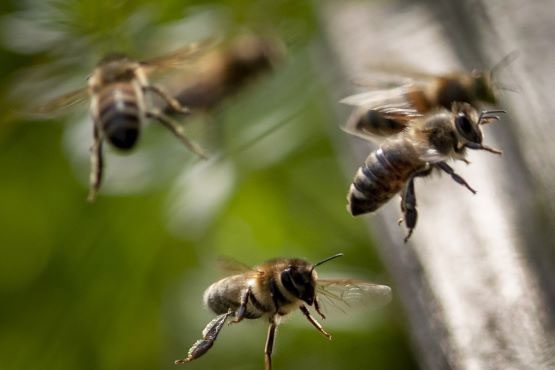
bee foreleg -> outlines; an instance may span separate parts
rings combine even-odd
[[[503,151],[478,143],[469,142],[465,144],[465,147],[476,150],[483,150],[496,154],[501,155]]]
[[[90,149],[90,162],[91,166],[90,173],[90,187],[88,197],[88,202],[94,202],[97,193],[100,187],[102,181],[103,169],[102,139],[98,126],[95,121],[93,129],[93,143]]]
[[[310,323],[321,333],[327,338],[331,340],[333,338],[332,337],[329,333],[324,330],[320,323],[313,317],[311,315],[308,309],[303,305],[301,305],[300,308],[301,311],[305,316]]]
[[[204,355],[213,345],[219,333],[224,326],[224,324],[228,317],[234,313],[231,310],[226,313],[218,316],[216,318],[209,322],[203,331],[203,339],[197,340],[189,350],[187,357],[184,359],[177,360],[173,363],[178,364],[183,364],[191,361]]]
[[[246,312],[247,305],[249,300],[249,298],[252,293],[251,287],[249,286],[242,295],[240,304],[239,308],[235,311],[235,318],[229,323],[237,323],[243,320],[245,316]]]
[[[325,320],[326,319],[325,315],[321,312],[320,307],[320,305],[317,297],[315,297],[314,302],[315,309],[320,316]]]
[[[473,194],[476,194],[476,192],[460,175],[456,174],[453,168],[446,163],[444,162],[440,162],[435,164],[437,167],[445,172],[450,175],[453,180],[469,189]]]
[[[270,325],[268,331],[267,338],[265,346],[264,354],[265,362],[265,370],[271,370],[272,368],[272,362],[271,358],[273,350],[275,335],[277,327],[277,325],[273,317],[271,320],[270,318]]]
[[[174,111],[178,113],[185,114],[190,114],[190,110],[182,105],[179,101],[173,98],[166,93],[161,87],[154,85],[147,85],[142,88],[147,91],[151,91],[155,93],[165,101],[168,106]]]
[[[207,157],[202,149],[198,145],[191,141],[182,133],[179,125],[171,119],[160,112],[156,111],[147,111],[147,117],[151,118],[156,120],[162,124],[168,129],[177,137],[178,137],[183,144],[192,152],[196,154],[201,158],[206,159]]]

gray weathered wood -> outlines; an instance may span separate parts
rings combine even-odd
[[[544,0],[532,3],[521,0],[499,1],[431,1],[410,5],[399,3],[330,2],[322,6],[322,24],[330,45],[346,78],[365,76],[369,64],[391,61],[396,64],[408,64],[432,73],[489,68],[514,49],[520,51],[520,57],[502,73],[504,83],[515,86],[519,93],[503,95],[502,105],[510,114],[499,123],[487,128],[485,142],[504,151],[502,158],[483,152],[470,154],[471,165],[457,164],[454,168],[479,191],[475,196],[445,176],[416,181],[420,219],[411,241],[403,245],[404,230],[395,223],[400,214],[398,200],[392,201],[368,219],[378,239],[381,253],[395,280],[397,290],[409,318],[412,335],[423,369],[555,369],[554,295],[555,173],[555,134],[553,94],[555,49],[551,46],[555,31],[555,3]],[[352,174],[372,148],[356,138],[351,140],[356,160],[351,163]]]

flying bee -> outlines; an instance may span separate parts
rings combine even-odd
[[[184,135],[178,123],[168,117],[152,104],[146,94],[154,94],[161,98],[174,113],[188,114],[190,110],[170,96],[159,86],[150,83],[148,77],[150,73],[169,68],[174,68],[196,56],[204,49],[201,44],[195,43],[168,55],[145,61],[137,61],[120,54],[112,54],[105,57],[99,62],[88,79],[88,86],[61,96],[43,105],[33,109],[32,113],[47,114],[69,106],[90,98],[90,111],[93,123],[93,144],[91,148],[91,163],[89,201],[94,201],[101,184],[103,172],[103,163],[102,144],[106,140],[114,147],[122,151],[129,151],[135,146],[139,138],[141,128],[147,119],[153,119],[166,127],[191,151],[201,157],[205,157],[201,149]]]
[[[203,331],[203,338],[194,343],[185,359],[175,360],[175,364],[183,364],[194,360],[205,354],[213,345],[226,321],[231,318],[230,323],[237,323],[245,319],[264,319],[270,321],[264,353],[265,369],[272,370],[272,353],[276,331],[281,318],[299,309],[309,322],[329,340],[331,336],[310,313],[306,305],[313,306],[318,314],[325,320],[325,315],[321,311],[320,298],[326,299],[335,304],[345,304],[347,308],[351,303],[380,305],[389,302],[392,290],[387,286],[372,284],[364,281],[348,279],[338,280],[319,279],[315,270],[317,266],[343,255],[339,253],[314,264],[299,258],[282,258],[270,260],[252,268],[244,266],[237,269],[239,273],[222,279],[212,284],[204,293],[204,303],[218,316],[209,323]]]
[[[401,110],[401,115],[406,115],[408,110],[413,114],[426,114],[441,107],[450,110],[454,102],[461,102],[468,103],[475,107],[483,105],[497,105],[499,90],[511,90],[502,84],[496,78],[499,71],[514,61],[518,55],[516,51],[505,56],[490,71],[483,71],[475,70],[469,73],[453,73],[441,75],[435,75],[400,67],[376,66],[380,76],[375,82],[389,87],[385,89],[378,89],[349,96],[340,102],[357,107],[350,117],[344,129],[351,134],[364,137],[365,132],[376,133],[380,135],[391,135],[401,132],[405,127],[403,119],[399,123],[392,114],[392,110],[397,109]],[[387,117],[373,107],[389,108]]]
[[[243,35],[231,41],[229,45],[217,49],[207,54],[198,61],[199,66],[194,75],[188,75],[183,79],[176,78],[172,83],[175,97],[182,105],[198,109],[211,109],[220,104],[223,100],[249,84],[252,80],[272,70],[284,58],[285,48],[279,40],[271,38],[251,35]]]
[[[384,139],[379,148],[368,156],[364,163],[357,171],[349,190],[347,198],[348,202],[347,209],[354,216],[376,211],[397,193],[401,192],[401,208],[408,233],[404,240],[407,241],[415,228],[417,220],[416,199],[414,187],[414,178],[428,176],[434,168],[449,174],[453,180],[469,189],[473,193],[477,192],[445,162],[449,159],[466,161],[466,149],[484,150],[501,155],[500,151],[482,144],[483,136],[481,125],[500,119],[497,114],[505,112],[498,110],[485,110],[479,114],[473,106],[467,103],[453,103],[451,111],[441,108],[421,117],[414,111],[387,107],[374,109],[385,119],[404,125],[403,131],[393,135],[385,135],[382,126],[367,126],[359,135],[368,139],[383,137]]]

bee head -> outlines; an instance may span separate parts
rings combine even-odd
[[[103,84],[121,81],[122,82],[126,82],[135,78],[136,69],[137,69],[136,63],[132,62],[128,57],[123,54],[115,53],[111,53],[102,58],[97,65],[96,71],[97,71],[98,78]]]
[[[464,141],[480,144],[482,142],[483,138],[482,132],[478,124],[478,120],[476,117],[476,112],[470,105],[465,103],[466,104],[454,104],[453,108],[455,115],[454,123],[457,131]]]
[[[315,297],[315,290],[317,278],[317,273],[313,270],[318,266],[332,259],[342,256],[343,254],[342,253],[332,256],[312,265],[304,261],[295,261],[282,271],[280,275],[281,282],[286,290],[296,297],[307,303],[310,307],[314,303]]]
[[[482,144],[483,138],[483,134],[480,125],[486,124],[499,119],[498,113],[505,113],[501,110],[495,110],[483,111],[478,115],[475,109],[470,104],[464,103],[453,103],[453,112],[455,115],[454,124],[459,137],[459,142],[458,147],[454,150],[461,152],[465,148],[481,150],[485,150],[497,154],[502,154],[499,150],[486,146]]]
[[[307,303],[308,305],[312,305],[314,301],[316,277],[312,270],[310,265],[306,264],[297,264],[289,266],[281,272],[281,282],[288,292]]]

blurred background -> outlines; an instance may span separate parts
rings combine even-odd
[[[27,369],[175,369],[174,360],[184,356],[213,315],[201,305],[202,292],[209,284],[223,276],[214,263],[218,256],[229,256],[250,265],[278,256],[293,256],[315,261],[342,251],[346,256],[320,268],[320,276],[351,276],[389,285],[393,284],[380,263],[364,221],[352,219],[345,210],[345,196],[350,180],[341,158],[337,108],[336,71],[323,47],[317,3],[288,0],[242,1],[210,1],[5,0],[0,3],[0,166],[3,175],[0,184],[0,367],[4,370]],[[207,104],[198,103],[198,112],[186,121],[188,134],[211,152],[208,161],[199,161],[166,130],[155,124],[147,125],[135,150],[126,156],[105,146],[106,178],[95,204],[86,203],[92,126],[86,103],[51,119],[23,118],[17,113],[29,106],[84,85],[99,57],[114,50],[142,60],[158,56],[195,41],[211,38],[220,40],[223,50],[233,50],[234,40],[253,34],[264,37],[263,63],[253,81],[225,80],[228,88]],[[385,309],[330,313],[324,325],[335,337],[329,343],[299,316],[289,319],[280,327],[273,359],[276,369],[415,369],[404,317],[396,298]],[[248,321],[224,329],[211,352],[186,367],[190,369],[261,369],[267,327],[263,321]],[[170,78],[194,89],[208,61],[187,67]]]

